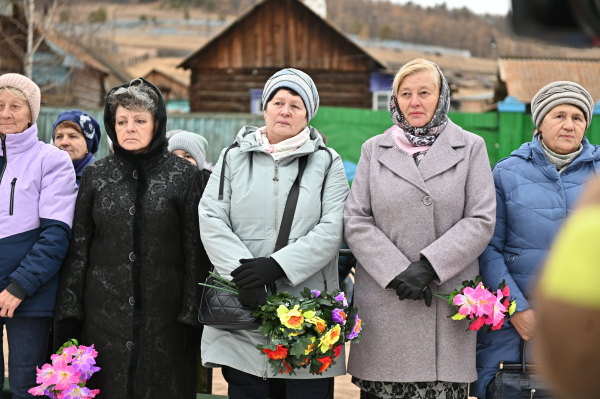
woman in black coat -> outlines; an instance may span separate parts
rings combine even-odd
[[[189,162],[168,152],[166,137],[166,111],[163,98],[158,88],[142,78],[115,88],[107,96],[104,118],[107,133],[114,144],[114,154],[96,162],[85,169],[78,194],[71,245],[62,267],[55,314],[56,346],[70,338],[80,338],[81,344],[94,345],[98,352],[97,365],[101,368],[87,384],[91,389],[100,389],[102,398],[196,398],[196,347],[200,333],[196,312],[202,287],[197,284],[205,279],[209,269],[209,261],[200,239],[197,211],[203,188],[202,173]]]

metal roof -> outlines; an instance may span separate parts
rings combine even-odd
[[[540,89],[551,82],[564,80],[577,83],[584,87],[592,96],[595,102],[600,100],[600,60],[533,59],[529,58],[501,58],[499,62],[499,77],[506,85],[508,96],[516,97],[520,102],[529,103]]]

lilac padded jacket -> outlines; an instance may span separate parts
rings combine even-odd
[[[1,141],[0,174],[0,292],[8,287],[11,293],[24,293],[25,298],[14,313],[18,317],[52,317],[54,308],[58,284],[58,273],[69,244],[77,191],[75,180],[75,174],[71,160],[67,153],[38,139],[37,124],[33,125],[22,133],[6,135]]]

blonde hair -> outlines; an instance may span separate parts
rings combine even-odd
[[[3,90],[7,90],[10,94],[24,102],[28,107],[29,109],[29,104],[28,100],[26,96],[22,91],[18,89],[13,87],[6,86],[4,87],[0,87],[0,92],[1,94]]]
[[[407,76],[423,71],[430,71],[433,75],[434,81],[439,94],[441,87],[441,77],[435,65],[425,59],[419,58],[420,59],[415,59],[403,65],[394,78],[393,85],[393,92],[396,96],[403,81]]]

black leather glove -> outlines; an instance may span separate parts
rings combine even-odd
[[[229,274],[233,277],[233,281],[239,289],[242,288],[248,289],[262,287],[271,283],[285,276],[285,273],[279,264],[271,257],[260,257],[262,258],[248,259],[240,259],[241,265]]]
[[[54,322],[53,331],[53,348],[54,352],[58,351],[66,342],[73,338],[79,340],[81,332],[80,323],[77,318],[70,318]]]
[[[266,290],[264,286],[258,286],[260,287],[247,289],[249,288],[239,288],[239,300],[241,304],[247,306],[251,308],[256,308],[266,304],[267,294]]]
[[[407,269],[394,278],[390,286],[395,286],[396,292],[400,300],[408,299],[417,300],[425,300],[426,306],[430,307],[432,303],[432,292],[428,285],[437,277],[437,274],[429,261],[424,259],[411,263]]]

